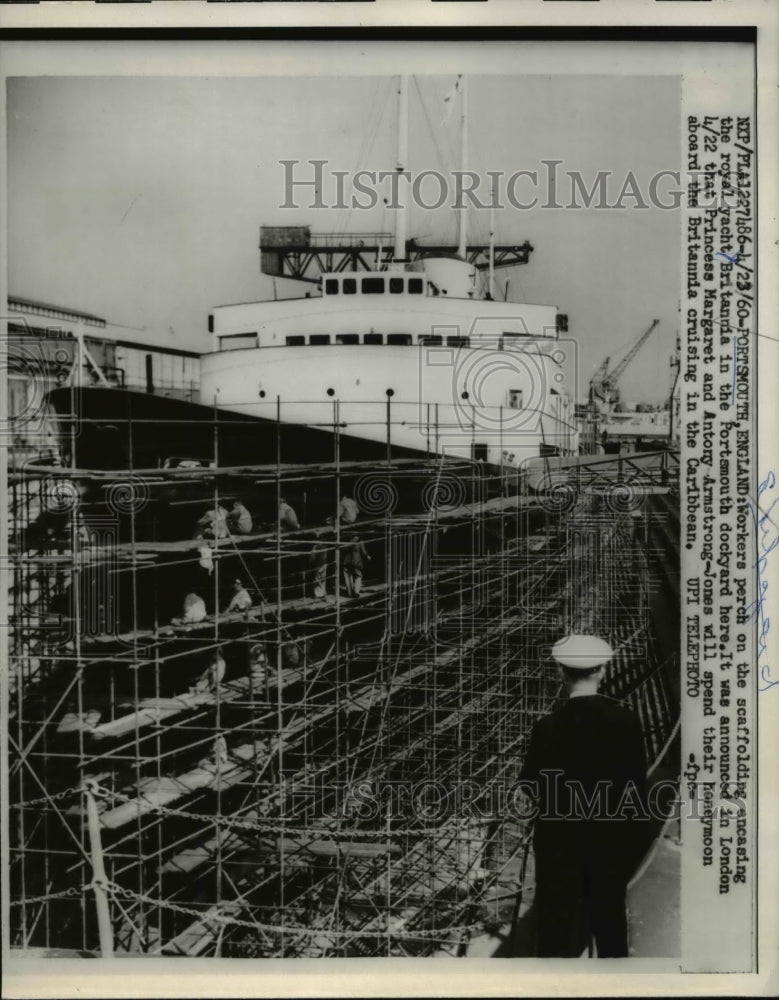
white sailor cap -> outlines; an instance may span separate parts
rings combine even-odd
[[[589,670],[602,665],[609,661],[613,655],[613,650],[607,642],[595,636],[580,634],[572,634],[561,639],[553,645],[551,652],[553,658],[567,668]]]

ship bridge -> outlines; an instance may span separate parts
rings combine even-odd
[[[312,233],[309,226],[260,226],[261,271],[269,276],[289,278],[318,284],[324,274],[376,270],[390,265],[394,259],[393,234],[388,232],[360,233]],[[456,258],[458,247],[438,241],[411,238],[405,241],[405,259],[411,263],[431,258]],[[493,254],[494,268],[501,268],[526,264],[534,248],[526,239],[523,243],[495,244]],[[463,258],[479,272],[486,272],[490,265],[490,247],[488,243],[468,243]]]
[[[214,349],[219,352],[255,348],[362,345],[414,346],[446,342],[450,346],[484,345],[497,349],[539,340],[549,343],[565,330],[566,317],[558,312],[556,305],[503,302],[429,294],[426,288],[427,277],[409,272],[375,272],[362,276],[326,276],[323,296],[232,304],[215,307],[209,318],[209,330],[215,337]]]

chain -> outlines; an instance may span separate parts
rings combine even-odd
[[[40,798],[26,800],[19,802],[13,804],[13,808],[22,809],[46,803],[52,803],[63,800],[72,795],[81,793],[82,789],[78,788],[69,788],[59,792],[39,797]]]
[[[295,827],[290,825],[293,820],[286,822],[270,819],[250,820],[196,813],[152,803],[142,796],[134,798],[117,791],[113,791],[94,785],[93,794],[98,798],[107,800],[114,799],[123,803],[142,803],[148,811],[158,815],[199,821],[222,829],[264,833],[293,834],[298,831],[302,836],[309,833],[328,834],[333,837],[357,836],[386,839],[387,829],[369,830],[361,828],[340,827],[333,829],[322,827]],[[388,832],[393,836],[412,836],[421,837],[452,833],[451,824],[445,824],[439,827],[411,827],[393,828]]]
[[[118,897],[131,902],[142,902],[153,907],[159,907],[191,917],[201,922],[240,927],[272,933],[315,936],[325,933],[329,936],[351,938],[360,937],[373,938],[386,932],[377,928],[369,931],[349,930],[337,931],[283,924],[268,924],[257,921],[244,920],[221,913],[211,914],[176,903],[151,897],[143,893],[136,893],[108,880],[99,882],[99,887]],[[94,883],[80,888],[74,887],[59,892],[10,901],[10,906],[27,906],[67,898],[80,897],[94,887]],[[400,937],[418,939],[445,939],[452,931],[451,926],[445,929],[428,928],[416,930],[398,931]],[[476,923],[468,925],[457,925],[456,936],[481,929],[483,925]],[[241,906],[237,901],[220,904],[224,906]]]
[[[27,897],[23,899],[10,901],[10,906],[24,906],[33,905],[37,903],[61,899],[68,897],[81,897],[90,886],[84,886],[80,888],[74,887],[55,893],[51,893],[32,897]]]
[[[144,894],[137,894],[109,880],[101,883],[101,887],[113,894],[129,901],[143,901],[153,903],[155,905],[166,905],[161,901],[152,899]]]
[[[201,922],[241,927],[271,933],[289,935],[318,936],[323,935],[352,939],[356,937],[373,938],[387,932],[377,928],[369,931],[351,930],[336,931],[329,929],[304,927],[285,924],[278,925],[246,920],[218,913],[214,914],[207,913],[176,903],[151,897],[142,893],[135,893],[110,881],[104,884],[108,891],[129,901],[143,902],[154,907],[160,907],[192,917]],[[452,932],[452,927],[444,929],[429,928],[422,930],[397,931],[397,937],[419,939],[442,939]],[[480,929],[483,925],[474,923],[470,925],[458,925],[456,932],[458,941],[463,934]],[[240,906],[239,901],[220,904],[224,906]]]

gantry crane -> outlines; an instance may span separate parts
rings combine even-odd
[[[596,371],[590,381],[589,401],[591,409],[598,413],[609,413],[620,398],[618,383],[625,371],[659,323],[659,319],[654,319],[651,324],[635,343],[622,360],[609,370],[611,356],[606,357]]]

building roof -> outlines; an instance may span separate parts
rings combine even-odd
[[[106,321],[104,318],[92,314],[62,306],[22,297],[9,295],[8,300],[9,308],[16,306],[25,309],[44,310],[58,314],[65,317],[85,320],[105,325]]]
[[[186,349],[166,343],[166,335],[159,331],[153,331],[112,323],[95,315],[66,307],[18,296],[9,295],[8,299],[9,309],[16,312],[32,311],[71,322],[83,322],[93,327],[100,326],[100,332],[94,331],[87,335],[115,343],[118,347],[123,347],[194,358],[199,358],[202,351]]]

